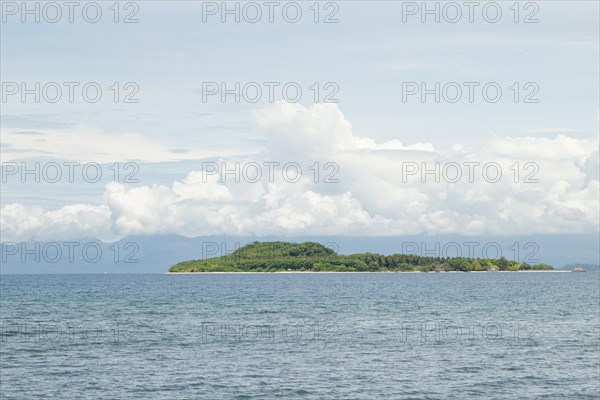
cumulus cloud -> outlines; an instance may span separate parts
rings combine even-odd
[[[38,207],[26,207],[17,203],[11,203],[2,207],[0,218],[3,241],[29,240],[71,239],[75,238],[88,237],[108,239],[119,237],[111,233],[111,210],[105,205],[73,204],[54,210],[44,210]]]
[[[11,203],[2,208],[2,233],[4,240],[25,240],[33,237],[62,238],[69,236],[92,236],[101,238],[137,234],[177,233],[188,236],[211,235],[389,235],[420,234],[515,235],[543,233],[574,233],[597,232],[599,219],[598,142],[559,135],[553,138],[511,137],[492,136],[481,148],[460,144],[439,149],[428,143],[404,144],[398,139],[380,143],[372,139],[354,136],[350,123],[336,105],[318,104],[307,108],[297,104],[278,103],[254,112],[257,130],[265,136],[268,146],[263,153],[246,159],[226,158],[213,165],[226,165],[230,175],[206,170],[193,170],[183,179],[168,185],[128,185],[113,183],[106,186],[103,199],[98,205],[77,204],[50,211]],[[263,172],[255,182],[244,178],[243,167],[232,168],[235,164],[260,166]],[[300,166],[303,173],[296,179],[287,179],[282,168],[285,162]],[[267,173],[266,162],[280,162],[271,173]]]
[[[585,174],[585,179],[584,186],[586,186],[592,181],[598,181],[600,173],[600,154],[599,150],[592,152],[589,156],[585,156],[581,159],[575,161],[576,166]]]
[[[429,143],[417,143],[406,146],[396,139],[377,144],[372,138],[364,138],[353,135],[351,125],[336,105],[331,103],[317,104],[308,108],[301,105],[282,102],[278,102],[269,107],[254,112],[254,119],[259,130],[267,136],[270,153],[295,157],[301,156],[306,158],[313,157],[320,157],[334,153],[353,152],[359,150],[401,150],[434,151],[433,145]]]

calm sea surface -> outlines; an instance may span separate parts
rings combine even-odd
[[[6,399],[265,399],[273,398],[332,399],[428,399],[502,398],[597,399],[599,394],[600,320],[599,274],[587,273],[272,274],[162,275],[5,275],[1,277],[1,398]]]

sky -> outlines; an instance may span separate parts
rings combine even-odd
[[[62,240],[92,237],[109,241],[132,235],[178,234],[189,237],[219,235],[267,236],[316,235],[361,236],[441,235],[540,235],[597,234],[599,229],[599,3],[587,1],[479,2],[469,22],[469,9],[459,3],[427,2],[438,14],[423,14],[422,3],[385,1],[277,2],[271,24],[265,3],[229,2],[241,14],[222,14],[221,2],[169,1],[120,2],[117,16],[111,2],[97,2],[103,15],[93,24],[95,8],[76,8],[70,23],[66,7],[57,23],[48,22],[58,15],[40,5],[40,21],[20,10],[21,2],[2,2],[1,47],[2,112],[0,121],[2,170],[1,229],[3,241]],[[222,94],[221,88],[235,91],[237,82],[240,94]],[[293,24],[297,9],[303,14]],[[22,174],[38,167],[39,173]]]

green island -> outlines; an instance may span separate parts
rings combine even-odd
[[[554,268],[547,264],[531,264],[515,262],[504,258],[492,259],[456,257],[452,258],[436,257],[426,257],[409,254],[384,255],[371,253],[364,253],[348,255],[339,255],[333,250],[315,242],[294,243],[282,242],[253,242],[225,256],[198,260],[184,261],[170,267],[169,272],[174,273],[217,272],[280,272],[284,271],[305,272],[397,272],[502,271],[552,270]]]

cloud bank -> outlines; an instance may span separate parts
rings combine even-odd
[[[351,124],[335,104],[317,104],[307,108],[299,104],[277,103],[254,112],[255,127],[268,141],[264,152],[247,158],[225,158],[215,165],[230,169],[229,176],[206,169],[190,171],[186,177],[169,185],[129,185],[112,182],[105,187],[103,198],[96,204],[72,204],[51,211],[14,203],[2,206],[1,224],[3,241],[66,239],[89,236],[110,240],[127,235],[176,233],[187,236],[214,235],[343,235],[378,236],[420,234],[515,235],[558,233],[589,233],[598,231],[599,218],[598,144],[597,140],[574,138],[561,134],[551,138],[491,136],[483,147],[461,142],[449,148],[437,148],[431,143],[404,144],[398,140],[377,143],[374,139],[353,135]],[[244,174],[231,172],[235,163],[262,167],[261,178],[244,179]],[[281,167],[287,163],[295,163],[303,172],[286,179]],[[272,174],[266,173],[268,164],[272,166]]]

